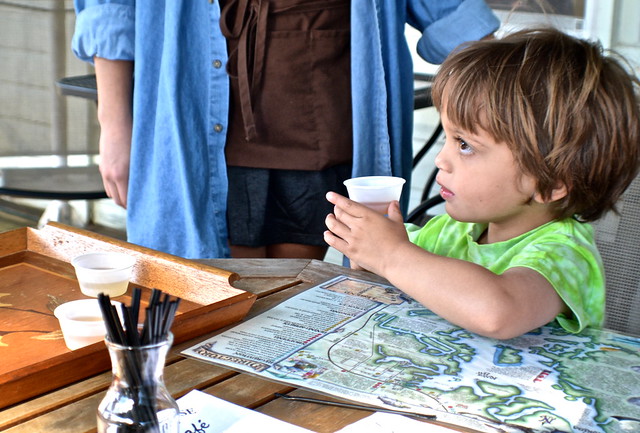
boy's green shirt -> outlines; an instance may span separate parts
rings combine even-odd
[[[591,225],[571,219],[550,222],[535,229],[507,241],[481,245],[476,242],[487,226],[482,224],[457,222],[448,215],[440,215],[431,219],[422,228],[408,224],[407,229],[411,242],[435,254],[469,261],[480,265],[499,275],[513,267],[527,267],[539,272],[548,280],[572,312],[572,315],[560,314],[555,318],[565,330],[572,332],[578,332],[588,326],[601,327],[604,319],[605,303],[605,291],[604,270],[601,257],[595,245],[593,229]]]

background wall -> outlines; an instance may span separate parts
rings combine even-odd
[[[87,74],[92,68],[74,57],[70,50],[70,44],[75,18],[71,0],[13,0],[0,2],[0,157],[22,155],[47,155],[53,153],[97,153],[97,126],[95,110],[95,103],[79,98],[62,96],[54,83],[63,76]],[[16,164],[15,160],[4,161],[1,165]]]

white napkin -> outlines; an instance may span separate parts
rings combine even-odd
[[[226,401],[197,390],[194,390],[177,400],[181,412],[180,417],[180,433],[244,433],[258,430],[262,433],[309,433],[309,430],[285,422],[258,412]]]

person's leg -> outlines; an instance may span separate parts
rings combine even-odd
[[[327,214],[333,211],[333,205],[326,200],[325,196],[328,191],[335,191],[346,195],[346,189],[342,182],[351,175],[351,164],[345,164],[318,171],[290,170],[272,170],[269,189],[270,195],[267,205],[265,228],[265,238],[267,246],[267,257],[274,258],[305,258],[323,260],[328,249],[323,236],[326,227],[324,222]]]
[[[229,236],[229,245],[232,258],[267,258],[264,236],[266,216],[266,205],[268,198],[269,170],[263,169],[228,166],[228,188],[227,221]]]
[[[259,247],[254,247],[239,245],[230,245],[231,258],[264,258],[269,257],[267,254],[267,248],[263,246]]]
[[[342,183],[350,174],[350,163],[320,171],[284,170],[275,170],[235,167],[229,167],[229,189],[228,212],[229,240],[232,258],[303,258],[323,260],[328,247],[323,238],[325,217],[334,208],[325,198],[326,192],[330,190],[346,195],[346,189]]]
[[[271,258],[305,258],[323,260],[326,254],[328,247],[326,246],[321,246],[287,243],[277,244],[269,245],[266,249],[266,257]]]

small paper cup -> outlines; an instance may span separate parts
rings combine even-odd
[[[83,299],[63,303],[54,310],[55,317],[58,318],[66,346],[71,350],[75,350],[100,341],[104,340],[106,330],[99,303],[96,299]],[[120,304],[116,302],[111,302],[115,305]]]
[[[97,252],[82,255],[74,258],[71,263],[74,267],[81,291],[85,296],[96,297],[101,293],[112,297],[116,297],[124,294],[127,290],[133,267],[136,261],[135,258],[126,254],[111,252]]]
[[[348,179],[343,182],[346,187],[349,195],[349,198],[370,208],[380,213],[386,214],[389,205],[392,201],[400,199],[405,179],[399,177],[387,176],[367,176]]]

